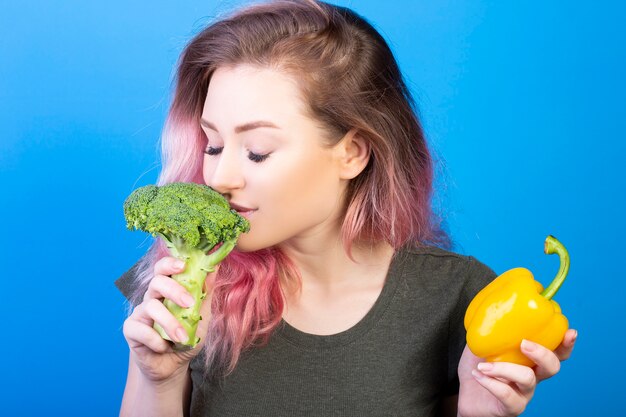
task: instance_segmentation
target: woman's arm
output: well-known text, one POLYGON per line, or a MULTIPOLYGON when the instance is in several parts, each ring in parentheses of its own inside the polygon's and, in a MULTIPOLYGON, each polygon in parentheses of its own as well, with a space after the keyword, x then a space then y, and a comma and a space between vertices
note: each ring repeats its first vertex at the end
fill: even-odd
MULTIPOLYGON (((191 391, 190 371, 189 362, 201 351, 205 337, 195 348, 187 350, 175 350, 154 328, 155 323, 163 328, 171 340, 183 343, 189 338, 187 332, 162 302, 163 298, 172 300, 181 307, 190 307, 194 304, 188 300, 191 296, 184 287, 171 278, 172 274, 181 272, 186 265, 174 257, 164 257, 155 264, 154 269, 155 275, 151 281, 141 304, 137 305, 130 316, 125 320, 123 329, 130 351, 127 382, 119 415, 125 417, 150 416, 167 416, 182 417, 188 413, 191 391)), ((200 313, 203 318, 198 323, 198 334, 203 335, 208 331, 208 322, 211 315, 210 304, 212 289, 205 284, 204 290, 209 295, 202 302, 200 313)))
POLYGON ((191 383, 189 369, 184 370, 166 380, 155 382, 144 377, 130 352, 128 374, 119 417, 159 416, 176 417, 182 417, 186 415, 190 403, 191 383))

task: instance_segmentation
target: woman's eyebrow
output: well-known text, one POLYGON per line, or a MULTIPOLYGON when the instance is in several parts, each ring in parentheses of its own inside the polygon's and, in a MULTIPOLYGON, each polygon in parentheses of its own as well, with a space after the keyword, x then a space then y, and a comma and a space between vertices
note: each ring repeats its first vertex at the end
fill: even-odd
MULTIPOLYGON (((239 126, 235 127, 234 132, 237 134, 258 128, 265 127, 279 129, 281 129, 273 123, 268 121, 258 120, 260 121, 255 121, 246 123, 239 126)), ((202 118, 201 118, 199 123, 203 126, 216 132, 218 131, 214 124, 202 118)))

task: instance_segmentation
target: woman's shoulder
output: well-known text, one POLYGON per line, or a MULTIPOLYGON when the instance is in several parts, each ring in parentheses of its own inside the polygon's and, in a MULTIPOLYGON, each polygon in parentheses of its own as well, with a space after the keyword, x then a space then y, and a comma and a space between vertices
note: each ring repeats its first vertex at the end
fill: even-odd
POLYGON ((475 257, 471 255, 466 255, 442 248, 436 246, 420 245, 411 245, 403 248, 399 251, 399 254, 404 254, 407 261, 421 263, 435 267, 445 265, 460 268, 484 268, 488 269, 490 268, 475 257))
POLYGON ((470 287, 472 292, 485 286, 496 277, 495 272, 488 266, 473 256, 462 254, 434 246, 415 246, 406 246, 398 252, 398 256, 404 265, 404 274, 408 282, 416 282, 422 285, 427 284, 432 287, 440 287, 450 289, 457 287, 470 287))

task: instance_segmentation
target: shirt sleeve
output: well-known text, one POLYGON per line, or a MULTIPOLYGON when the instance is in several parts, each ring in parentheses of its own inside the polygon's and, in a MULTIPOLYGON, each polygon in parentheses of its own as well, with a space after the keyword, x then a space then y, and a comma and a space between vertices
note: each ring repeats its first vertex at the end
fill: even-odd
POLYGON ((469 304, 476 294, 497 277, 493 270, 476 259, 472 257, 467 257, 467 271, 464 283, 459 295, 457 303, 450 318, 449 327, 448 368, 448 383, 446 389, 445 395, 448 396, 457 394, 459 390, 459 382, 457 370, 461 356, 466 344, 466 331, 464 327, 464 319, 465 313, 469 304))
POLYGON ((128 301, 131 302, 132 298, 132 294, 134 289, 136 285, 135 282, 138 270, 141 260, 136 263, 128 270, 121 275, 114 283, 115 285, 128 301))

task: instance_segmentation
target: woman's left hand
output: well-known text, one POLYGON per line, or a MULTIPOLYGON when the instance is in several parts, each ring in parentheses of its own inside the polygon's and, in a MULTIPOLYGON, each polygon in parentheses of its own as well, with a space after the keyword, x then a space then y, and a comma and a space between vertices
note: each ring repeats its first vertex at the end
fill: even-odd
POLYGON ((537 383, 558 373, 560 369, 560 362, 567 359, 571 355, 577 334, 576 330, 568 329, 560 346, 553 352, 543 346, 527 341, 522 342, 522 352, 537 365, 532 368, 517 364, 502 362, 489 363, 474 355, 466 346, 461 358, 458 369, 460 384, 458 404, 458 415, 462 417, 476 417, 495 416, 504 417, 521 415, 534 394, 537 383))

